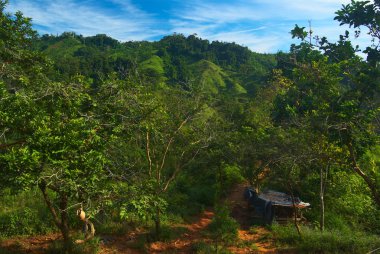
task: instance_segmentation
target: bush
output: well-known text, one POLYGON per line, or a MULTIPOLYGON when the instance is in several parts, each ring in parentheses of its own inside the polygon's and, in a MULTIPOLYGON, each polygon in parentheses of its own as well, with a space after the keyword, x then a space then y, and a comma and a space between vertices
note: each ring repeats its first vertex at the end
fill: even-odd
POLYGON ((224 206, 216 208, 216 213, 212 221, 209 226, 209 230, 214 240, 223 244, 230 244, 237 240, 238 236, 238 232, 239 224, 231 217, 230 216, 228 208, 225 206, 224 206))
POLYGON ((272 228, 275 234, 275 238, 279 244, 291 246, 297 249, 297 251, 304 253, 366 253, 379 247, 380 245, 380 238, 374 235, 370 235, 362 232, 333 230, 328 230, 321 232, 318 230, 307 227, 301 227, 302 237, 299 237, 296 230, 293 225, 281 226, 274 224, 272 228))
POLYGON ((235 185, 244 181, 244 177, 242 176, 241 169, 236 165, 234 165, 224 164, 222 169, 223 179, 223 184, 225 187, 225 189, 229 189, 235 185))
POLYGON ((40 214, 38 210, 33 210, 27 207, 26 207, 6 213, 0 214, 0 237, 8 237, 16 235, 24 235, 41 234, 45 234, 54 230, 54 225, 55 224, 51 223, 50 215, 47 219, 44 215, 40 214))
MULTIPOLYGON (((16 194, 11 192, 9 189, 5 189, 0 194, 0 237, 9 237, 17 235, 23 235, 46 234, 57 230, 53 221, 50 211, 48 210, 39 190, 35 189, 24 191, 16 194)), ((71 216, 75 216, 74 212, 71 216)))

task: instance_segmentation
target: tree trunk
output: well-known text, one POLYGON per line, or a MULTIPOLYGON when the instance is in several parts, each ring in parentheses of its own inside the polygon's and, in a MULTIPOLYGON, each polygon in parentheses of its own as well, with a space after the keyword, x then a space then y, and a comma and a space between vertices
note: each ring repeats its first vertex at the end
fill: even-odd
POLYGON ((46 204, 51 214, 52 214, 53 220, 58 229, 62 228, 61 227, 61 222, 55 209, 47 193, 46 187, 46 183, 45 182, 41 182, 39 185, 39 187, 42 193, 46 204))
POLYGON ((43 180, 39 185, 39 187, 43 195, 46 204, 49 210, 52 215, 54 223, 61 232, 63 238, 64 244, 64 248, 67 253, 70 253, 71 247, 71 240, 69 235, 68 216, 67 210, 68 204, 68 198, 66 194, 62 193, 60 193, 60 200, 59 207, 60 219, 57 212, 47 193, 47 188, 46 184, 43 180))
POLYGON ((158 208, 156 209, 155 226, 155 234, 156 240, 159 240, 161 236, 161 226, 160 213, 160 209, 158 208))
POLYGON ((69 225, 68 220, 69 222, 67 209, 68 207, 68 198, 66 194, 65 193, 61 193, 60 196, 60 205, 61 221, 60 230, 62 234, 64 242, 64 246, 65 250, 69 250, 71 245, 71 240, 69 234, 69 225))
POLYGON ((320 170, 320 200, 321 212, 320 225, 320 229, 323 233, 324 229, 325 212, 324 199, 324 186, 323 167, 321 167, 320 170))
POLYGON ((294 224, 297 230, 298 234, 301 237, 302 236, 300 228, 297 221, 297 208, 295 203, 295 199, 294 197, 292 185, 289 182, 289 187, 292 200, 292 203, 294 211, 294 224))

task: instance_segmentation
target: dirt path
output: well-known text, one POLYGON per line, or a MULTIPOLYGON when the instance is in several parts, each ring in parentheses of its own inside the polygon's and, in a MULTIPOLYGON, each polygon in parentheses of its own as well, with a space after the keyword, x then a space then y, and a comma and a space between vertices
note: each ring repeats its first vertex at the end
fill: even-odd
MULTIPOLYGON (((147 235, 145 231, 139 231, 137 230, 121 236, 108 235, 104 236, 100 236, 101 242, 99 254, 121 254, 160 253, 193 253, 192 247, 195 243, 200 242, 211 243, 212 241, 205 232, 208 225, 211 223, 214 213, 211 209, 207 209, 193 223, 173 225, 173 231, 179 229, 178 237, 174 240, 166 242, 159 242, 147 243, 146 239, 147 235)), ((226 199, 226 202, 231 209, 233 218, 237 220, 240 225, 238 232, 239 240, 235 246, 228 249, 233 253, 239 254, 252 253, 277 253, 269 232, 264 226, 251 226, 250 213, 247 204, 243 197, 245 184, 239 184, 234 189, 226 199)), ((23 253, 40 254, 45 253, 49 245, 54 241, 60 238, 60 234, 52 234, 45 236, 36 236, 25 238, 16 238, 0 242, 0 247, 19 253, 23 253)))
MULTIPOLYGON (((277 253, 269 231, 264 226, 251 226, 251 214, 243 195, 246 185, 247 184, 238 184, 227 197, 225 201, 231 209, 231 215, 240 225, 240 229, 238 230, 239 244, 238 245, 243 247, 230 247, 229 250, 233 253, 239 254, 258 253, 277 253)), ((200 216, 199 220, 191 224, 183 225, 187 228, 188 232, 181 235, 175 240, 166 243, 162 242, 157 242, 150 244, 149 253, 192 253, 191 246, 197 242, 207 242, 211 243, 212 240, 207 237, 204 232, 211 221, 214 215, 213 211, 207 210, 200 216)))
POLYGON ((41 254, 42 253, 50 246, 50 244, 60 238, 60 234, 58 233, 54 233, 52 234, 40 236, 33 236, 25 238, 19 237, 14 238, 1 241, 0 244, 0 251, 2 247, 3 248, 10 251, 10 252, 19 253, 41 254))
POLYGON ((240 224, 240 228, 238 231, 239 240, 249 246, 246 247, 235 247, 229 248, 231 252, 239 254, 248 253, 276 253, 273 240, 271 238, 270 233, 265 227, 261 226, 251 226, 251 213, 248 207, 247 203, 244 199, 243 193, 247 185, 243 183, 236 186, 228 196, 226 199, 226 203, 230 206, 231 210, 231 216, 240 224))
POLYGON ((110 254, 114 253, 122 254, 153 253, 192 253, 191 248, 194 243, 200 241, 205 241, 204 235, 202 233, 210 223, 214 214, 211 210, 205 210, 202 214, 194 223, 186 224, 180 224, 173 226, 173 230, 180 228, 185 232, 180 234, 177 239, 167 242, 161 242, 161 241, 150 243, 145 243, 146 232, 133 232, 127 235, 118 237, 112 237, 112 239, 108 239, 101 247, 99 254, 110 254), (140 238, 142 241, 138 242, 140 238))
POLYGON ((151 244, 149 250, 150 253, 175 252, 173 253, 191 253, 191 249, 192 245, 196 243, 201 241, 206 242, 212 241, 204 235, 204 231, 211 222, 214 215, 214 212, 210 210, 205 210, 202 214, 198 220, 190 224, 184 225, 188 232, 183 233, 179 238, 172 241, 166 243, 164 242, 156 242, 151 244))

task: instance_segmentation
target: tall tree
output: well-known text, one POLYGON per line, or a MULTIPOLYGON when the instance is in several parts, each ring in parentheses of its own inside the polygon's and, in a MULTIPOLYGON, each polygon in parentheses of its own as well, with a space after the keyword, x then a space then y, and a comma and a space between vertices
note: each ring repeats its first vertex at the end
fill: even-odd
POLYGON ((29 44, 35 33, 31 28, 30 21, 19 13, 13 16, 4 12, 6 2, 1 1, 1 13, 0 17, 2 38, 0 55, 3 61, 1 70, 0 89, 0 116, 1 140, 0 147, 1 187, 10 187, 21 190, 38 185, 40 190, 57 226, 62 233, 66 246, 70 246, 69 223, 68 219, 70 205, 73 200, 85 204, 87 200, 96 197, 104 182, 102 171, 106 162, 103 152, 104 142, 100 138, 101 127, 98 121, 92 117, 93 103, 89 93, 90 85, 80 76, 74 78, 68 83, 52 82, 46 76, 48 62, 38 53, 31 50, 29 44))
MULTIPOLYGON (((358 162, 362 157, 373 145, 378 143, 378 127, 376 123, 379 112, 378 96, 379 88, 379 70, 371 61, 365 62, 354 54, 355 50, 349 41, 348 32, 339 39, 338 43, 329 43, 326 38, 322 38, 317 46, 324 53, 323 57, 315 57, 312 50, 315 46, 305 42, 305 31, 299 27, 291 32, 304 41, 299 48, 309 48, 308 58, 297 63, 292 75, 294 84, 285 94, 278 97, 276 119, 286 119, 292 123, 297 123, 298 119, 306 120, 311 131, 315 132, 319 136, 325 136, 331 145, 339 147, 343 151, 336 154, 357 174, 364 180, 370 190, 375 203, 380 206, 380 187, 376 183, 376 175, 366 171, 358 162)), ((350 6, 345 6, 339 13, 341 17, 345 13, 350 17, 345 22, 353 18, 350 6)), ((370 5, 366 2, 359 3, 353 2, 354 7, 363 6, 376 9, 376 5, 370 5)))

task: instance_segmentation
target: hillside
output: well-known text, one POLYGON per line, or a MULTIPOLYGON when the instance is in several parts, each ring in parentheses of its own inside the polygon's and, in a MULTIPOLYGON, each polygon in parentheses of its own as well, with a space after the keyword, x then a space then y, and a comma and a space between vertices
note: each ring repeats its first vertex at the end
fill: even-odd
MULTIPOLYGON (((12 14, 5 12, 8 1, 0 1, 0 253, 92 254, 99 253, 225 253, 287 252, 294 253, 374 253, 380 249, 380 51, 376 44, 380 40, 379 31, 380 1, 353 1, 335 13, 340 25, 353 25, 367 31, 373 43, 362 52, 367 58, 360 58, 348 32, 339 36, 339 41, 333 43, 324 37, 317 37, 312 30, 296 25, 290 34, 300 42, 290 46, 289 53, 258 54, 239 44, 205 40, 194 35, 173 34, 155 42, 143 41, 121 42, 103 34, 86 37, 68 32, 58 35, 38 35, 29 19, 19 12, 12 14)), ((361 37, 357 30, 354 37, 361 37)))
POLYGON ((121 77, 134 68, 138 69, 143 76, 147 77, 149 83, 160 84, 194 83, 201 82, 208 92, 215 93, 221 90, 228 90, 238 94, 249 92, 252 96, 256 90, 266 82, 272 69, 276 66, 275 55, 254 53, 247 48, 233 43, 211 42, 204 40, 193 35, 187 37, 177 34, 165 37, 158 42, 134 41, 122 43, 105 35, 98 35, 90 37, 85 37, 71 33, 65 33, 59 36, 44 35, 34 42, 34 47, 43 52, 55 62, 56 69, 63 75, 67 77, 78 74, 84 75, 93 78, 96 84, 101 79, 107 77, 110 73, 115 72, 121 77))

